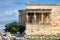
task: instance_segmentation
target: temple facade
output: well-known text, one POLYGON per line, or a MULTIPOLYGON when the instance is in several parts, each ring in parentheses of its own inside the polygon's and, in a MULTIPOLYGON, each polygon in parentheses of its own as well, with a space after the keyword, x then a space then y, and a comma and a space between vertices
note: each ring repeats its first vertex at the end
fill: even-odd
POLYGON ((39 35, 43 34, 47 35, 51 35, 60 33, 60 5, 58 4, 26 4, 26 9, 24 10, 19 10, 19 21, 20 25, 22 25, 26 27, 25 33, 27 34, 25 35, 32 35, 30 34, 35 35, 39 35))

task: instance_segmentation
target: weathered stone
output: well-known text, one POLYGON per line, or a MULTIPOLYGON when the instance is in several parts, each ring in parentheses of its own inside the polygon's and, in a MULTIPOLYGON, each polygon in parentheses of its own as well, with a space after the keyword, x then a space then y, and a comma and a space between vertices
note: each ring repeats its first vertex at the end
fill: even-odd
POLYGON ((20 9, 19 12, 19 22, 20 24, 25 26, 26 28, 26 32, 25 30, 26 35, 35 34, 39 34, 39 35, 43 34, 50 35, 54 34, 55 35, 59 33, 60 33, 60 4, 26 4, 26 9, 21 11, 20 9), (34 18, 34 12, 36 16, 36 18, 35 22, 32 22, 32 18, 34 21, 35 16, 34 18), (27 15, 29 16, 28 19, 28 23, 27 20, 27 15), (43 17, 42 15, 43 13, 43 17))

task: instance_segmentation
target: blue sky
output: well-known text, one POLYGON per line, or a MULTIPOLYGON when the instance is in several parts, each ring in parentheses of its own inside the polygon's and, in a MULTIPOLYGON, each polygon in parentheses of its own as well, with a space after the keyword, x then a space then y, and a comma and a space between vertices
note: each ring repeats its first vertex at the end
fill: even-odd
POLYGON ((60 0, 0 0, 0 22, 1 26, 3 24, 5 24, 13 21, 18 21, 18 10, 26 9, 25 8, 25 4, 28 2, 32 4, 60 4, 60 0), (5 22, 6 23, 4 23, 4 22, 5 22))

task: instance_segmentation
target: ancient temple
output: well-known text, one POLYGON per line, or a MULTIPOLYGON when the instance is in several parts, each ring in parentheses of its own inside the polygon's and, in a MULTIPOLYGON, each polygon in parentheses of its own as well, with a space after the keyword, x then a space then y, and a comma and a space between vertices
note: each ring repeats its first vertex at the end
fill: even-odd
POLYGON ((43 34, 50 35, 60 33, 60 4, 26 4, 26 9, 24 10, 19 10, 19 21, 20 25, 22 25, 26 27, 25 33, 27 34, 25 35, 32 35, 30 34, 34 35, 38 35, 36 34, 40 35, 43 34))

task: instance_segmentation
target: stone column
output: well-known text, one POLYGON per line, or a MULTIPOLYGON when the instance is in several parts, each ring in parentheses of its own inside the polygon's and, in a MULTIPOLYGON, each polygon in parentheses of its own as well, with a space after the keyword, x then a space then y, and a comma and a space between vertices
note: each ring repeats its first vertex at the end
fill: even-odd
POLYGON ((34 11, 34 18, 36 24, 36 13, 34 11))
POLYGON ((29 17, 28 19, 28 13, 27 16, 27 24, 28 22, 29 17))
POLYGON ((51 22, 50 21, 50 15, 48 15, 46 19, 47 23, 51 22))
POLYGON ((41 13, 41 21, 43 24, 43 13, 41 13))
POLYGON ((50 16, 48 16, 48 24, 50 21, 50 16))
POLYGON ((48 24, 49 20, 48 15, 46 18, 46 21, 48 24))

